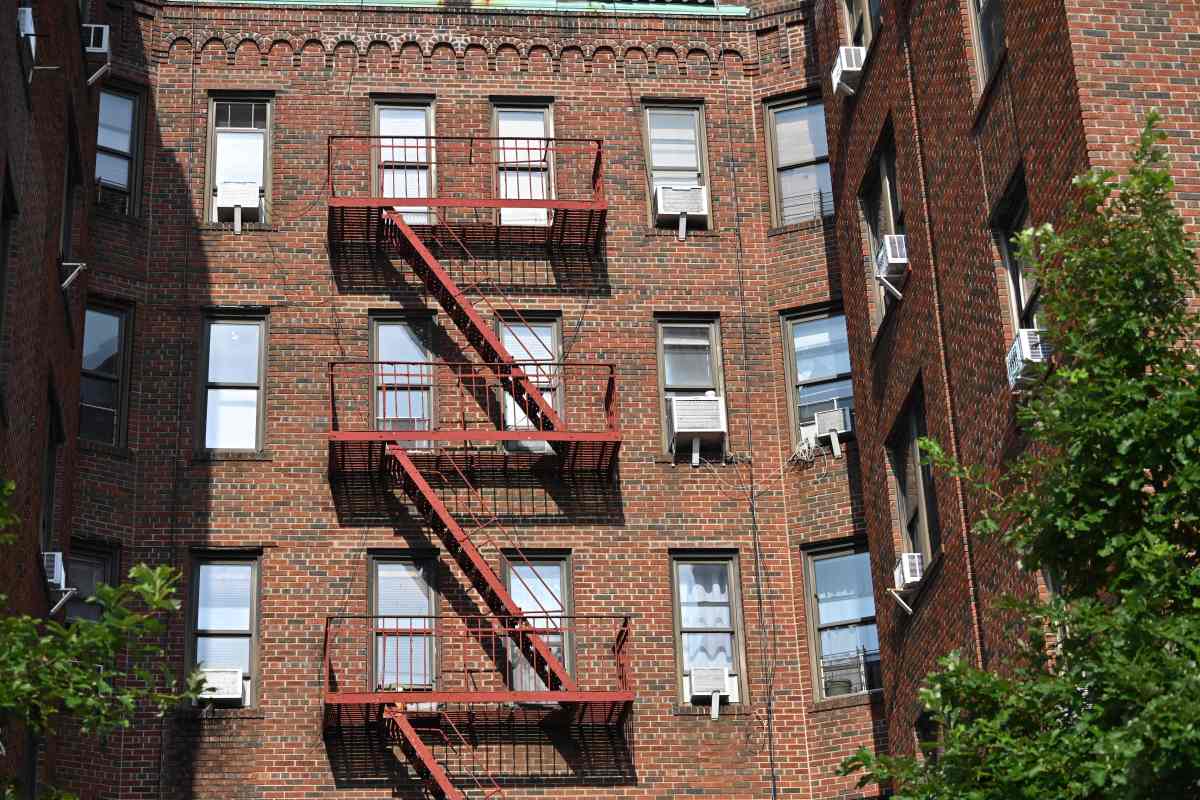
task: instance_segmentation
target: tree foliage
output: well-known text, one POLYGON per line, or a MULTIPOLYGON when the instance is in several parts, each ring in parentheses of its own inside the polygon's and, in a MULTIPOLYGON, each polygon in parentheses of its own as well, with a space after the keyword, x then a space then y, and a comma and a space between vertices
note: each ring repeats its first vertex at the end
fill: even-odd
POLYGON ((939 732, 938 742, 922 743, 926 758, 878 756, 863 750, 842 764, 843 774, 863 772, 861 784, 891 784, 899 798, 965 800, 1163 798, 1200 798, 1200 380, 1200 320, 1188 304, 1200 290, 1192 245, 1171 199, 1173 185, 1156 117, 1149 118, 1126 178, 1098 170, 1075 179, 1081 200, 1060 232, 1046 225, 1019 234, 1019 256, 1038 278, 1054 359, 1017 413, 1030 444, 998 482, 986 482, 983 470, 954 464, 933 441, 921 442, 931 461, 992 500, 974 530, 1007 541, 1028 569, 1045 568, 1055 579, 1059 593, 1048 603, 1012 600, 1027 628, 1020 654, 997 672, 980 671, 955 653, 942 660, 941 671, 929 677, 920 695, 939 732))

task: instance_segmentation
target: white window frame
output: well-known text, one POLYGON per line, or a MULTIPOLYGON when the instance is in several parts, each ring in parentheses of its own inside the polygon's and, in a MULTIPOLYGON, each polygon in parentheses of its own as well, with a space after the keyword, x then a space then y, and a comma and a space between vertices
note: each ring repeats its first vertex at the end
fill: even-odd
MULTIPOLYGON (((822 624, 820 618, 816 563, 822 560, 839 558, 869 552, 866 542, 853 542, 816 548, 805 552, 805 580, 809 588, 806 594, 809 622, 809 630, 817 699, 827 699, 831 697, 880 691, 882 687, 879 670, 879 651, 875 651, 873 659, 870 653, 863 651, 863 663, 859 666, 863 671, 864 687, 859 692, 828 694, 828 683, 825 677, 826 654, 822 650, 821 635, 824 630, 855 626, 875 625, 878 634, 877 613, 870 616, 822 624)), ((868 579, 874 584, 868 563, 868 579)))
POLYGON ((709 171, 707 165, 707 146, 705 134, 705 117, 703 103, 687 103, 649 102, 644 105, 645 153, 647 173, 647 183, 650 193, 650 208, 652 218, 654 209, 654 197, 660 180, 664 180, 663 185, 691 185, 693 177, 695 185, 707 186, 709 182, 709 171), (656 114, 669 114, 676 115, 687 114, 691 116, 696 145, 696 170, 690 170, 674 167, 658 168, 655 164, 654 152, 653 119, 656 114), (669 173, 669 176, 659 176, 655 173, 669 173), (681 180, 670 180, 675 177, 681 180))
POLYGON ((198 668, 199 639, 203 637, 248 639, 249 643, 249 672, 243 673, 243 684, 249 681, 249 688, 245 690, 243 701, 220 701, 237 706, 256 706, 260 686, 259 627, 261 592, 261 558, 258 554, 238 553, 203 553, 194 557, 192 561, 190 596, 191 601, 188 622, 187 662, 190 669, 198 668), (249 611, 248 629, 203 629, 199 627, 201 571, 203 567, 211 565, 246 566, 251 567, 251 577, 249 611))
MULTIPOLYGON (((386 170, 403 170, 406 196, 410 170, 419 175, 421 170, 426 172, 427 192, 423 197, 432 198, 437 196, 436 140, 434 103, 427 100, 381 100, 373 101, 371 115, 372 135, 378 137, 379 148, 372 148, 372 189, 374 196, 386 197, 383 177, 386 170), (381 112, 388 109, 403 109, 424 111, 426 136, 430 138, 423 143, 408 141, 408 137, 394 137, 382 138, 381 112), (401 158, 389 158, 385 160, 385 156, 395 156, 398 152, 401 158), (410 154, 415 158, 409 159, 410 154)), ((438 221, 437 211, 427 206, 398 206, 394 209, 401 212, 406 222, 411 225, 425 225, 434 224, 438 221)))
POLYGON ((228 316, 207 316, 204 325, 202 384, 203 388, 199 421, 199 449, 210 452, 261 452, 265 442, 267 344, 268 328, 266 315, 228 316), (253 448, 219 448, 207 446, 209 398, 211 392, 219 389, 252 389, 257 391, 255 434, 255 444, 253 448), (214 325, 241 325, 258 328, 257 382, 224 382, 211 380, 211 332, 214 325))
MULTIPOLYGON (((785 315, 783 319, 784 351, 788 356, 786 368, 789 379, 790 417, 792 423, 794 438, 797 442, 804 436, 805 430, 811 427, 815 430, 815 423, 811 420, 805 421, 800 418, 800 396, 802 387, 812 387, 852 380, 852 372, 848 371, 802 381, 797 372, 794 332, 797 326, 819 320, 841 318, 844 327, 846 323, 846 315, 842 309, 832 309, 816 313, 797 313, 785 315)), ((853 386, 849 395, 835 397, 835 409, 850 408, 853 421, 853 386)), ((849 339, 847 335, 847 356, 849 356, 849 339)))
MULTIPOLYGON (((553 104, 535 102, 523 103, 508 101, 494 104, 492 108, 492 128, 498 144, 495 174, 496 188, 496 197, 502 199, 551 200, 556 197, 555 188, 554 151, 552 147, 536 148, 543 158, 526 160, 501 148, 508 142, 510 147, 528 146, 529 139, 518 137, 506 137, 502 130, 503 116, 508 113, 542 113, 543 139, 555 138, 553 104), (516 176, 517 198, 508 198, 506 176, 516 176), (535 197, 534 175, 542 175, 542 198, 535 197), (527 176, 528 197, 523 196, 522 186, 523 176, 527 176), (515 158, 520 164, 511 163, 515 158)), ((536 208, 502 208, 497 216, 501 226, 526 226, 545 227, 551 223, 550 209, 536 208)))
POLYGON ((209 112, 210 125, 209 140, 209 156, 207 168, 205 199, 205 219, 208 224, 228 224, 229 220, 221 221, 217 203, 218 186, 216 182, 219 170, 218 157, 218 142, 222 133, 238 133, 243 134, 254 131, 260 131, 263 139, 263 160, 257 220, 251 220, 247 209, 243 207, 243 222, 266 224, 270 221, 271 189, 272 134, 274 119, 274 98, 270 96, 232 96, 217 95, 210 97, 209 112), (222 126, 218 124, 219 107, 224 104, 261 104, 265 106, 265 118, 263 127, 254 126, 254 111, 251 112, 251 127, 222 126))
POLYGON ((731 647, 732 673, 736 675, 737 697, 729 696, 729 702, 733 704, 748 703, 748 686, 744 648, 745 629, 742 612, 739 560, 736 553, 722 552, 677 552, 670 555, 670 573, 674 626, 678 698, 683 705, 694 704, 689 692, 690 677, 684 667, 684 655, 683 636, 688 633, 716 633, 731 635, 731 647), (728 581, 730 624, 728 628, 707 628, 687 627, 683 626, 681 599, 679 589, 679 566, 683 564, 706 564, 719 563, 726 565, 728 581))

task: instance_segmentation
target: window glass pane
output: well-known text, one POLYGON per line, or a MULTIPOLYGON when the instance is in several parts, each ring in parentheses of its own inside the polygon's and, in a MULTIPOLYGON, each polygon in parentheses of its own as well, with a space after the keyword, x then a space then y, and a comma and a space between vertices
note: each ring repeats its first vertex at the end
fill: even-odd
POLYGON ((825 162, 806 166, 788 168, 778 171, 779 188, 780 220, 782 224, 789 224, 823 215, 832 211, 832 189, 829 165, 825 162))
POLYGON ((705 563, 681 563, 677 565, 678 588, 682 628, 728 628, 732 627, 729 588, 729 571, 728 564, 721 562, 705 563))
MULTIPOLYGON (((546 161, 546 152, 545 143, 540 140, 548 136, 545 111, 541 109, 518 110, 514 109, 502 109, 497 112, 497 135, 504 138, 499 144, 498 162, 514 165, 543 165, 546 161)), ((512 196, 529 197, 527 194, 512 196)))
POLYGON ((775 131, 777 163, 780 167, 817 160, 828 156, 824 114, 824 109, 819 103, 778 110, 775 114, 775 131))
MULTIPOLYGON (((378 106, 377 111, 377 122, 379 135, 387 137, 407 137, 382 140, 380 158, 381 162, 392 162, 429 163, 429 144, 425 139, 408 137, 425 137, 429 135, 428 118, 428 109, 423 107, 408 107, 378 106)), ((394 196, 416 196, 414 195, 390 195, 394 196)))
POLYGON ((227 631, 250 631, 253 575, 253 567, 248 564, 232 564, 210 563, 200 565, 198 577, 198 602, 196 626, 198 630, 227 631))
POLYGON ((866 552, 815 559, 813 565, 816 588, 819 624, 823 626, 848 620, 856 620, 874 616, 875 612, 869 558, 866 552))
POLYGON ((207 637, 201 636, 196 639, 196 660, 198 666, 212 668, 234 668, 241 669, 244 676, 250 674, 250 648, 251 642, 249 637, 207 637))
MULTIPOLYGON (((432 614, 430 590, 423 571, 420 566, 411 562, 377 562, 375 566, 375 614, 387 616, 428 616, 432 614)), ((421 621, 420 626, 427 625, 421 621)))
POLYGON ((265 134, 254 131, 220 131, 216 134, 215 163, 213 170, 214 183, 219 189, 224 183, 243 184, 261 187, 263 183, 265 148, 265 134))
POLYGON ((670 387, 685 387, 710 388, 715 386, 710 335, 710 328, 706 326, 664 326, 663 331, 664 375, 666 384, 670 387))
POLYGON ((853 408, 853 392, 851 380, 842 380, 801 386, 797 389, 799 416, 801 424, 811 422, 816 412, 840 408, 853 408))
POLYGON ((879 645, 876 624, 854 625, 821 630, 821 651, 823 659, 833 659, 856 653, 860 650, 869 653, 876 653, 879 649, 879 645))
POLYGON ((699 151, 697 131, 698 111, 651 109, 648 113, 650 134, 651 161, 653 169, 687 169, 699 171, 699 151))
POLYGON ((256 324, 228 323, 211 323, 209 327, 209 361, 208 380, 214 383, 257 383, 260 348, 260 326, 256 324))
POLYGON ((133 98, 106 92, 101 92, 99 108, 98 133, 98 146, 126 153, 132 153, 132 134, 135 102, 133 98))
POLYGON ((381 430, 429 430, 431 425, 430 392, 426 389, 400 389, 380 388, 377 393, 376 421, 381 430))
POLYGON ((83 368, 116 376, 120 368, 120 340, 121 316, 116 314, 90 308, 86 310, 83 355, 83 368))
POLYGON ((96 152, 96 178, 108 185, 122 189, 129 189, 129 173, 130 163, 128 159, 102 152, 96 152))
MULTIPOLYGON (((516 562, 510 565, 509 590, 514 600, 522 611, 535 615, 545 615, 564 611, 564 564, 560 561, 552 562, 516 562)), ((558 622, 555 617, 533 622, 537 625, 554 627, 558 622)))
POLYGON ((553 361, 557 360, 555 334, 556 325, 552 322, 534 323, 507 322, 501 327, 502 343, 516 361, 553 361))
POLYGON ((376 355, 378 361, 414 361, 421 362, 430 360, 428 352, 413 326, 404 322, 382 322, 376 324, 376 355))
POLYGON ((265 129, 266 121, 267 103, 246 101, 236 102, 223 101, 216 104, 216 127, 223 127, 255 129, 265 129))
POLYGON ((257 447, 258 389, 209 389, 206 424, 206 447, 212 449, 253 449, 257 447))
POLYGON ((98 408, 83 403, 80 410, 79 430, 81 437, 93 441, 115 443, 116 421, 116 413, 113 409, 98 408))
POLYGON ((430 636, 424 634, 388 633, 376 634, 376 680, 381 687, 427 686, 432 684, 432 644, 430 636))
POLYGON ((792 326, 793 349, 795 354, 796 381, 800 383, 832 377, 850 372, 847 335, 844 315, 795 322, 792 326))
POLYGON ((81 381, 81 400, 85 405, 96 406, 109 409, 115 409, 117 397, 117 383, 112 380, 82 376, 81 381))
POLYGON ((716 668, 725 667, 734 673, 733 650, 733 637, 731 633, 683 633, 682 638, 683 662, 683 671, 689 671, 695 668, 716 668))

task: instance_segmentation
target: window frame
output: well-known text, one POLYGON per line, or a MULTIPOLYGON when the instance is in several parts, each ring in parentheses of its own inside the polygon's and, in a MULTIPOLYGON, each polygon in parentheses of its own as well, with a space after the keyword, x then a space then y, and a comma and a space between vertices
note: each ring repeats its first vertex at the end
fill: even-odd
MULTIPOLYGON (((112 441, 106 442, 82 436, 82 425, 78 437, 82 441, 91 444, 110 445, 114 447, 122 447, 126 444, 129 406, 130 378, 132 367, 132 354, 134 309, 126 304, 97 297, 89 297, 85 310, 84 340, 86 343, 86 311, 90 310, 115 316, 119 319, 119 333, 118 337, 120 358, 118 373, 115 377, 94 372, 81 366, 81 377, 116 382, 116 390, 115 394, 117 406, 114 410, 114 435, 112 441)), ((84 405, 81 391, 80 406, 84 405)))
POLYGON ((975 67, 979 83, 978 95, 982 95, 998 73, 1007 49, 1007 20, 1003 0, 967 0, 969 11, 975 67), (999 40, 992 42, 986 38, 983 25, 987 10, 991 10, 997 14, 999 33, 999 40))
MULTIPOLYGON (((92 560, 100 563, 104 574, 103 583, 115 586, 118 580, 120 565, 120 549, 108 543, 92 540, 72 539, 69 556, 65 557, 64 562, 68 586, 78 587, 71 576, 71 562, 79 558, 92 560)), ((65 607, 65 619, 69 622, 79 619, 87 619, 72 612, 85 604, 87 597, 80 593, 68 601, 65 607)))
MULTIPOLYGON (((261 635, 260 627, 262 596, 262 586, 261 553, 257 551, 238 551, 207 550, 193 552, 190 559, 189 588, 189 612, 187 617, 186 664, 189 672, 198 668, 198 639, 202 636, 217 638, 248 638, 250 642, 249 653, 249 691, 244 691, 244 701, 222 700, 206 700, 202 702, 225 706, 250 708, 258 705, 262 680, 260 655, 261 635), (202 566, 213 564, 251 567, 250 618, 247 632, 199 628, 199 603, 200 575, 202 566)), ((243 687, 247 679, 247 675, 243 675, 243 687)))
POLYGON ((704 703, 694 703, 692 697, 685 696, 683 634, 688 633, 720 632, 732 634, 732 659, 738 685, 738 698, 736 704, 730 699, 730 705, 748 706, 750 702, 748 691, 749 685, 745 652, 745 626, 743 617, 739 555, 736 551, 722 550, 681 550, 671 552, 669 558, 669 572, 672 607, 677 701, 683 706, 702 706, 704 703), (680 599, 678 566, 693 563, 722 563, 727 565, 729 580, 729 597, 731 630, 727 631, 710 628, 685 630, 682 624, 682 611, 680 599))
POLYGON ((1028 201, 1022 191, 1001 223, 992 230, 1005 271, 1005 290, 1014 337, 1021 329, 1039 329, 1038 319, 1041 309, 1041 287, 1033 276, 1029 275, 1024 264, 1018 259, 1013 238, 1029 225, 1030 210, 1028 201))
POLYGON ((922 554, 925 571, 941 555, 943 543, 936 503, 936 490, 931 466, 922 463, 917 439, 927 434, 923 396, 919 391, 899 417, 888 440, 887 457, 891 481, 896 491, 897 508, 903 552, 918 552, 922 554), (908 487, 908 476, 910 468, 916 477, 915 486, 908 487), (915 517, 917 527, 914 535, 908 527, 915 517), (910 514, 910 505, 916 505, 915 515, 910 514))
MULTIPOLYGON (((664 342, 664 332, 666 327, 674 325, 696 327, 707 326, 709 333, 709 348, 714 384, 713 389, 726 405, 726 416, 728 420, 728 402, 726 398, 721 341, 720 316, 715 314, 708 315, 663 315, 655 317, 656 351, 659 397, 661 443, 662 453, 670 454, 670 442, 667 435, 668 403, 668 392, 678 391, 669 387, 666 380, 666 354, 664 342)), ((723 449, 728 452, 728 435, 723 449)), ((684 386, 680 391, 694 390, 684 386)))
POLYGON ((875 277, 875 260, 885 235, 906 235, 904 206, 897 177, 897 156, 894 137, 889 126, 872 156, 869 169, 860 186, 858 194, 860 217, 866 228, 866 237, 869 249, 868 254, 869 283, 873 288, 873 306, 877 309, 876 322, 881 320, 900 302, 884 288, 875 277), (877 193, 877 205, 872 203, 877 193), (881 227, 880 222, 887 223, 881 227))
MULTIPOLYGON (((563 595, 560 599, 562 607, 561 614, 568 619, 568 623, 564 628, 562 635, 563 665, 569 675, 574 676, 575 660, 575 637, 571 628, 570 619, 574 614, 574 561, 572 551, 568 549, 524 549, 518 550, 506 549, 501 551, 501 579, 507 591, 512 594, 512 567, 526 564, 553 563, 561 566, 562 583, 561 590, 563 595)), ((510 678, 510 686, 515 685, 516 668, 510 678)))
MULTIPOLYGON (((7 382, 8 364, 8 341, 6 328, 8 321, 8 301, 11 259, 17 220, 19 219, 20 211, 12 181, 11 170, 6 162, 4 168, 3 184, 0 188, 0 388, 7 382)), ((0 417, 7 426, 7 420, 3 392, 0 392, 0 417)))
POLYGON ((679 111, 694 112, 697 149, 697 166, 698 184, 710 188, 710 220, 712 203, 706 129, 705 103, 699 100, 662 100, 642 99, 643 151, 645 161, 648 211, 651 227, 656 226, 655 199, 656 188, 654 175, 655 171, 653 159, 651 115, 656 111, 681 112, 679 111))
POLYGON ((64 163, 64 176, 62 192, 58 259, 59 265, 72 262, 74 255, 74 243, 79 190, 83 183, 83 168, 77 142, 77 130, 73 113, 69 113, 67 129, 66 153, 64 163))
MULTIPOLYGON (((560 311, 533 311, 507 312, 500 311, 494 319, 494 329, 498 338, 503 342, 505 331, 515 325, 524 326, 547 324, 552 326, 552 339, 549 343, 553 350, 554 360, 546 363, 561 363, 563 359, 563 319, 560 311)), ((518 452, 552 453, 553 449, 549 442, 530 440, 510 440, 500 442, 502 449, 518 452)), ((565 373, 559 372, 550 405, 561 416, 565 413, 566 405, 565 373)), ((507 395, 502 389, 498 399, 505 430, 514 430, 507 419, 507 395)), ((510 349, 510 354, 516 362, 529 361, 527 354, 512 353, 510 349)), ((533 380, 534 385, 542 389, 539 381, 533 380)))
MULTIPOLYGON (((373 196, 383 197, 383 187, 381 181, 384 163, 397 163, 401 168, 426 167, 429 173, 428 182, 428 198, 437 198, 437 160, 436 143, 431 139, 428 144, 427 163, 413 162, 383 162, 382 157, 382 141, 384 137, 380 132, 380 110, 389 108, 419 109, 425 111, 427 136, 436 137, 436 110, 434 97, 408 97, 373 97, 371 102, 370 135, 376 137, 381 147, 372 151, 372 165, 371 188, 373 196)), ((434 224, 437 209, 426 206, 414 206, 413 209, 425 209, 406 212, 414 215, 425 214, 427 222, 414 224, 434 224)), ((386 137, 403 139, 404 137, 386 137)))
POLYGON ((48 390, 48 399, 46 440, 47 444, 43 459, 41 481, 41 505, 39 519, 39 535, 42 552, 51 552, 54 545, 54 538, 56 518, 55 506, 57 501, 60 474, 58 460, 66 440, 62 410, 52 385, 48 390))
MULTIPOLYGON (((207 152, 205 174, 203 227, 219 227, 233 225, 215 220, 216 211, 215 182, 217 166, 216 159, 216 147, 219 130, 216 121, 217 104, 222 103, 266 103, 266 121, 264 130, 264 148, 263 181, 261 203, 262 212, 257 222, 243 222, 243 225, 270 225, 272 217, 272 192, 273 130, 275 122, 275 98, 272 92, 258 92, 236 93, 214 92, 209 95, 208 111, 207 152)), ((230 130, 258 130, 248 128, 230 130)))
MULTIPOLYGON (((491 102, 490 121, 491 136, 500 139, 500 117, 502 112, 509 111, 526 112, 541 111, 543 115, 543 128, 546 139, 555 139, 554 104, 552 100, 531 98, 526 101, 520 98, 507 97, 502 99, 493 98, 491 102)), ((546 183, 545 200, 556 200, 556 151, 551 147, 547 152, 546 165, 544 169, 546 183)), ((494 193, 495 198, 501 198, 503 183, 500 176, 505 169, 516 172, 527 171, 538 171, 533 169, 523 170, 518 167, 503 167, 498 159, 493 171, 494 193)), ((550 209, 546 209, 546 221, 543 223, 503 222, 503 208, 496 208, 496 224, 543 226, 550 227, 552 220, 550 209)), ((504 137, 520 140, 522 137, 504 137)))
MULTIPOLYGON (((122 215, 133 217, 138 216, 140 212, 141 180, 143 167, 142 158, 144 127, 143 113, 144 103, 144 90, 104 84, 99 94, 109 94, 131 100, 133 104, 130 133, 130 152, 126 154, 99 144, 99 136, 97 132, 97 156, 102 153, 113 157, 129 160, 129 185, 123 193, 118 187, 108 186, 109 190, 125 194, 125 208, 122 215)), ((97 174, 95 178, 97 197, 96 208, 108 208, 98 200, 103 191, 104 185, 97 174)))
MULTIPOLYGON (((802 431, 812 423, 801 423, 799 418, 800 382, 797 374, 794 329, 796 325, 818 320, 842 317, 844 327, 848 324, 846 313, 841 306, 831 306, 818 310, 805 312, 801 311, 781 314, 781 320, 789 401, 789 421, 794 443, 799 444, 802 438, 802 431)), ((852 371, 804 382, 804 386, 814 386, 846 380, 852 380, 852 371)), ((842 432, 842 436, 854 436, 854 424, 853 385, 851 385, 850 403, 851 415, 851 430, 842 432)), ((847 328, 847 359, 850 353, 850 344, 847 328)))
POLYGON ((832 187, 832 175, 828 149, 828 133, 826 127, 826 142, 825 155, 811 160, 784 164, 780 160, 776 118, 778 114, 792 109, 813 106, 821 109, 823 126, 825 122, 823 99, 818 95, 811 95, 766 104, 766 125, 772 225, 779 227, 808 223, 819 219, 824 220, 833 216, 835 211, 832 190, 827 198, 821 193, 819 213, 807 215, 802 218, 788 222, 784 221, 781 173, 786 170, 824 165, 828 168, 832 187))
MULTIPOLYGON (((855 540, 824 544, 804 550, 804 571, 806 611, 809 640, 810 666, 812 670, 815 699, 819 701, 846 696, 862 696, 882 691, 882 680, 878 685, 844 695, 827 695, 822 663, 824 656, 821 643, 822 630, 853 625, 875 625, 878 635, 878 609, 873 616, 821 625, 819 614, 818 587, 816 577, 816 561, 870 552, 867 541, 862 539, 855 540)), ((868 576, 874 592, 874 579, 868 561, 868 576)), ((871 679, 869 673, 864 676, 868 685, 871 679)), ((880 651, 876 651, 878 665, 880 651)))
MULTIPOLYGON (((442 594, 439 583, 439 560, 436 551, 407 551, 403 552, 373 552, 368 555, 367 610, 373 628, 375 617, 386 616, 378 613, 379 592, 378 587, 378 565, 383 564, 410 563, 419 570, 425 579, 432 619, 430 625, 434 632, 428 637, 431 643, 427 666, 430 671, 430 682, 427 686, 414 684, 410 686, 436 690, 439 684, 442 649, 439 645, 437 620, 442 606, 442 594)), ((372 632, 368 655, 370 687, 383 685, 379 682, 377 634, 372 632)))
POLYGON ((197 417, 197 427, 198 433, 196 447, 198 452, 210 454, 260 454, 265 450, 268 388, 267 374, 269 325, 269 315, 266 311, 240 314, 232 311, 216 311, 204 316, 203 327, 201 366, 198 372, 199 386, 199 413, 197 417), (209 392, 213 389, 240 389, 253 388, 258 391, 255 448, 212 448, 207 446, 207 421, 209 392), (211 364, 211 329, 214 324, 234 324, 255 325, 259 326, 258 384, 213 382, 209 379, 211 364))
MULTIPOLYGON (((379 327, 402 324, 409 327, 424 346, 428 361, 432 363, 437 361, 434 355, 433 340, 434 312, 382 312, 369 314, 369 329, 368 360, 373 363, 379 362, 379 327)), ((437 385, 437 367, 433 366, 430 371, 430 380, 429 384, 411 383, 402 386, 425 388, 428 392, 429 430, 436 430, 440 422, 437 385)), ((370 410, 372 425, 377 427, 380 419, 378 404, 379 392, 383 385, 381 381, 372 379, 370 410)), ((433 443, 414 440, 407 444, 410 450, 428 449, 433 443)), ((402 384, 388 384, 397 387, 402 384)))
POLYGON ((843 0, 842 5, 843 16, 846 24, 846 43, 852 46, 858 46, 870 49, 882 28, 882 0, 843 0), (857 23, 861 24, 861 42, 856 35, 858 25, 857 23), (875 9, 871 9, 874 2, 875 9))

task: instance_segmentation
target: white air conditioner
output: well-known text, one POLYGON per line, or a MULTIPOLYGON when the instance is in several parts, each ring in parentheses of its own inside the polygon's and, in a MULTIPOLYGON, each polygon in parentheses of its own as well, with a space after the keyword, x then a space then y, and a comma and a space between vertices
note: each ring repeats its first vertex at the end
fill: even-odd
POLYGON ((894 579, 895 589, 900 592, 905 592, 916 588, 921 582, 923 575, 923 557, 921 553, 913 552, 900 553, 894 571, 894 579))
POLYGON ((686 214, 689 227, 694 224, 707 225, 709 214, 709 197, 707 185, 677 186, 661 185, 656 187, 654 195, 656 223, 667 225, 676 223, 682 214, 686 214))
POLYGON ((43 565, 47 581, 52 589, 61 590, 66 589, 66 580, 63 556, 62 552, 42 552, 43 565))
POLYGON ((36 57, 36 34, 33 7, 20 7, 17 9, 18 17, 17 19, 20 36, 24 37, 30 49, 30 54, 36 57))
POLYGON ((232 209, 238 206, 242 207, 244 214, 248 209, 256 212, 260 204, 260 183, 253 181, 226 181, 218 184, 215 191, 216 195, 215 204, 218 209, 232 209))
POLYGON ((866 54, 866 47, 840 47, 832 72, 832 84, 836 92, 847 94, 853 94, 858 87, 866 54))
POLYGON ((109 39, 110 26, 106 25, 92 24, 84 24, 82 25, 84 49, 86 53, 108 56, 110 52, 109 39))
POLYGON ((695 700, 708 700, 715 691, 723 699, 735 703, 740 702, 738 682, 738 675, 730 672, 726 666, 717 668, 693 668, 684 677, 685 687, 685 695, 695 700))
POLYGON ((243 700, 245 689, 242 670, 235 668, 202 668, 200 671, 205 681, 205 686, 200 695, 200 699, 217 700, 243 700))
POLYGON ((907 273, 909 261, 907 256, 906 235, 884 235, 875 258, 876 278, 883 280, 901 278, 907 273))
POLYGON ((844 433, 852 430, 852 422, 849 408, 838 408, 834 409, 816 412, 814 416, 814 436, 818 438, 825 437, 838 433, 844 433))
POLYGON ((1048 357, 1050 350, 1048 343, 1043 338, 1043 331, 1035 329, 1020 329, 1013 341, 1007 356, 1007 370, 1010 387, 1014 389, 1020 388, 1028 384, 1030 380, 1029 365, 1044 362, 1048 357))
POLYGON ((668 436, 673 451, 678 444, 692 442, 721 443, 727 431, 725 404, 722 396, 710 391, 703 396, 668 398, 668 436))

